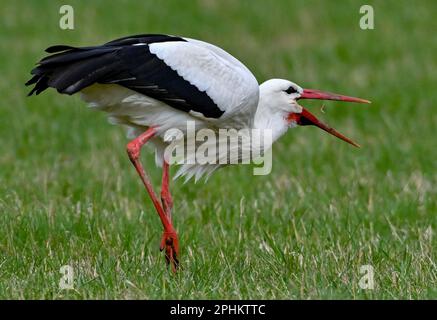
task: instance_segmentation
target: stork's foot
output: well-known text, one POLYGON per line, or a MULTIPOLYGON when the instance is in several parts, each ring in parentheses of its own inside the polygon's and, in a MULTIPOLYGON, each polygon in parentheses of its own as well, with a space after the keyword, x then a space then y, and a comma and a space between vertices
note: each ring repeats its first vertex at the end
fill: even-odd
POLYGON ((171 265, 172 271, 176 272, 179 267, 179 259, 178 261, 179 253, 179 248, 178 237, 176 231, 172 230, 174 231, 164 231, 163 234, 161 242, 160 249, 162 252, 165 248, 165 256, 167 264, 167 265, 171 265))

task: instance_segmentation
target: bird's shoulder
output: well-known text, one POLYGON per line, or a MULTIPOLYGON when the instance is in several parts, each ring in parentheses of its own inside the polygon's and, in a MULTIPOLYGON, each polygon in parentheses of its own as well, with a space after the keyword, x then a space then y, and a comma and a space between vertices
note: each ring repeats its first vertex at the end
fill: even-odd
POLYGON ((237 116, 241 113, 247 113, 248 109, 255 110, 258 102, 259 94, 259 85, 254 75, 245 65, 232 55, 219 47, 207 42, 190 38, 170 35, 154 34, 156 35, 140 35, 122 38, 109 42, 104 46, 121 46, 118 56, 129 65, 130 73, 137 79, 129 82, 130 88, 156 98, 165 95, 163 101, 173 106, 188 112, 197 117, 213 119, 223 119, 237 116), (152 94, 151 90, 157 91, 152 94))
POLYGON ((199 91, 204 92, 211 98, 220 109, 226 113, 232 113, 238 110, 242 105, 257 105, 259 94, 259 86, 255 77, 249 69, 236 58, 224 50, 212 44, 198 40, 188 38, 184 38, 185 42, 168 42, 154 43, 149 45, 150 51, 176 72, 186 81, 195 86, 199 91))

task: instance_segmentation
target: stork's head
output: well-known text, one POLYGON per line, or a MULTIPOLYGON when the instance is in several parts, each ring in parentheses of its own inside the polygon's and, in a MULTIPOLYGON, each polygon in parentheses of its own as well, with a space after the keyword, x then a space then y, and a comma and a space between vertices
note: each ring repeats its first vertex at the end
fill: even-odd
POLYGON ((266 121, 266 119, 273 119, 268 122, 277 122, 275 123, 269 123, 268 127, 276 130, 275 126, 279 126, 279 134, 285 132, 284 128, 299 126, 313 125, 357 147, 360 147, 356 143, 322 122, 305 108, 298 104, 298 100, 303 99, 335 100, 340 101, 362 103, 370 103, 370 101, 358 98, 311 89, 304 89, 291 81, 279 79, 271 79, 260 85, 260 91, 259 114, 257 111, 256 121, 266 121))

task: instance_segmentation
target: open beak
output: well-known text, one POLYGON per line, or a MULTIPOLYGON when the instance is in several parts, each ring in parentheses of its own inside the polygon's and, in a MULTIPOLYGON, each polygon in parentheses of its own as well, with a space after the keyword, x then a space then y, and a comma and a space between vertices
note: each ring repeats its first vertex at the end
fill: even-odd
MULTIPOLYGON (((314 115, 306 109, 302 107, 302 113, 291 113, 289 116, 289 121, 293 121, 302 126, 307 125, 313 125, 318 127, 323 130, 348 143, 356 147, 360 147, 361 146, 322 122, 314 115)), ((310 89, 304 89, 304 90, 299 99, 309 99, 332 100, 361 103, 370 103, 370 101, 358 98, 336 94, 332 93, 324 92, 318 90, 310 89)))

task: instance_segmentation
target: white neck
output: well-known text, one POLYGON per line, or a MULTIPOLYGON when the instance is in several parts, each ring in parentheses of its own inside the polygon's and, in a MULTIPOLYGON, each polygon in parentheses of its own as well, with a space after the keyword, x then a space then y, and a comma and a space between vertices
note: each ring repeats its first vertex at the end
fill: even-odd
POLYGON ((264 95, 262 89, 260 92, 260 96, 258 105, 254 120, 254 124, 253 125, 255 129, 268 130, 272 130, 272 138, 274 142, 282 136, 286 132, 289 127, 286 119, 287 113, 282 110, 271 105, 268 95, 264 95))

